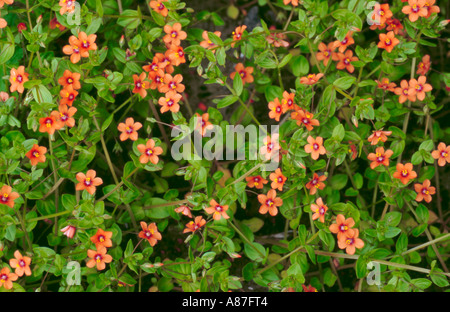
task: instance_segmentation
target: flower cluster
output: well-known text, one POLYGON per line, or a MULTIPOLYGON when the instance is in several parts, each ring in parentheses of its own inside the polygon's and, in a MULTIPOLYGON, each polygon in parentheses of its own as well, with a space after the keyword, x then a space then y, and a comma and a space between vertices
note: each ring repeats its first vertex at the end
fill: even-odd
POLYGON ((340 249, 345 249, 347 254, 352 255, 355 253, 356 248, 360 249, 364 247, 364 243, 362 239, 359 238, 359 230, 352 227, 356 224, 353 218, 346 219, 344 215, 340 214, 336 218, 336 222, 330 225, 329 229, 332 233, 337 234, 338 245, 340 249))

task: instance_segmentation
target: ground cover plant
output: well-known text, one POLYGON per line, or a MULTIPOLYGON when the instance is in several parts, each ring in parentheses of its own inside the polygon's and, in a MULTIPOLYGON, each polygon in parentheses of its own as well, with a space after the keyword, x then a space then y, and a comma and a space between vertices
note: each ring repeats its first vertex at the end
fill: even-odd
POLYGON ((449 98, 450 89, 448 24, 450 2, 437 0, 343 1, 306 0, 200 1, 159 0, 143 1, 0 0, 0 173, 0 292, 169 292, 243 292, 334 292, 338 291, 435 292, 448 291, 450 155, 449 98))

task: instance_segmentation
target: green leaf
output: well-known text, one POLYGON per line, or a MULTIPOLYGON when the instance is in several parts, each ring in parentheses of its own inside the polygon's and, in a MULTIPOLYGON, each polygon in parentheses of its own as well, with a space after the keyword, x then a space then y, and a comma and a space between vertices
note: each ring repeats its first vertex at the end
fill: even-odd
POLYGON ((345 90, 349 88, 353 85, 356 80, 356 78, 352 76, 348 76, 337 79, 333 83, 333 85, 343 90, 345 90))
POLYGON ((238 96, 234 95, 228 95, 217 102, 217 107, 218 109, 226 107, 234 103, 238 100, 238 96))
POLYGON ((330 180, 330 186, 335 190, 340 190, 344 188, 348 181, 348 176, 345 174, 336 174, 338 175, 333 175, 330 180))
POLYGON ((359 257, 357 261, 356 262, 355 269, 357 277, 358 278, 360 279, 366 276, 367 272, 367 259, 366 261, 365 257, 359 257))
POLYGON ((235 91, 237 96, 240 96, 242 94, 243 88, 243 82, 241 77, 239 73, 238 73, 234 76, 233 83, 233 88, 235 91))
MULTIPOLYGON (((140 23, 141 21, 140 12, 134 10, 126 9, 128 10, 124 10, 120 16, 117 21, 117 24, 124 27, 128 29, 136 29, 140 23)), ((153 14, 151 15, 155 17, 153 14)), ((160 14, 155 14, 158 15, 160 14)), ((155 21, 158 23, 156 20, 155 21)), ((153 13, 153 9, 152 12, 153 13)))
POLYGON ((429 213, 428 208, 423 205, 424 204, 419 204, 417 208, 416 209, 416 213, 419 219, 418 221, 421 223, 428 223, 429 217, 429 213))
POLYGON ((430 275, 430 277, 434 284, 435 284, 440 287, 446 287, 450 284, 449 283, 446 276, 442 274, 436 273, 434 272, 438 272, 442 273, 442 270, 436 267, 430 275))
POLYGON ((432 283, 430 280, 423 278, 416 278, 418 279, 413 279, 409 282, 420 289, 426 289, 430 287, 432 283))
POLYGON ((309 73, 309 69, 310 69, 308 60, 302 55, 297 55, 292 58, 291 65, 292 71, 295 77, 296 76, 303 76, 309 73))
POLYGON ((11 43, 8 42, 4 44, 0 52, 0 65, 3 64, 4 64, 14 55, 15 49, 15 45, 11 43))

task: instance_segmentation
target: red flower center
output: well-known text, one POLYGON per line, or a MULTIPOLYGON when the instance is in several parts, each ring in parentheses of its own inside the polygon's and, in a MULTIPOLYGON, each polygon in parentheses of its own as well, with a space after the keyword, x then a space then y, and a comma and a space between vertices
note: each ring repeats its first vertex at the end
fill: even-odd
POLYGON ((283 180, 282 177, 278 177, 278 182, 281 183, 282 183, 283 180))
POLYGON ((346 43, 347 45, 348 39, 346 36, 342 42, 341 40, 341 44, 345 45, 346 43))
POLYGON ((319 149, 319 145, 316 143, 313 144, 313 149, 315 150, 319 149))
POLYGON ((171 33, 171 37, 174 38, 176 38, 178 34, 177 33, 176 31, 172 31, 171 33))
POLYGON ((36 158, 40 156, 37 150, 36 150, 32 152, 31 155, 36 158))
POLYGON ((145 155, 151 156, 153 154, 153 150, 149 148, 150 149, 147 149, 145 153, 147 154, 145 155))
POLYGON ((73 100, 74 99, 74 95, 72 94, 71 93, 68 97, 69 100, 73 100))
POLYGON ((17 81, 20 83, 22 83, 23 79, 22 75, 17 75, 17 81))
POLYGON ((83 41, 82 43, 82 47, 86 49, 89 48, 90 44, 88 41, 83 41))
POLYGON ((221 212, 223 211, 223 207, 219 205, 218 204, 215 208, 216 211, 221 212))
POLYGON ((345 58, 343 61, 345 65, 349 65, 350 63, 350 59, 349 58, 345 58))
POLYGON ((2 274, 1 276, 0 274, 0 279, 1 281, 5 281, 8 280, 8 276, 6 274, 2 274))
POLYGON ((274 203, 272 199, 267 199, 266 201, 266 205, 270 207, 273 206, 274 203))
POLYGON ((26 265, 25 261, 21 259, 18 263, 20 267, 25 267, 26 265))

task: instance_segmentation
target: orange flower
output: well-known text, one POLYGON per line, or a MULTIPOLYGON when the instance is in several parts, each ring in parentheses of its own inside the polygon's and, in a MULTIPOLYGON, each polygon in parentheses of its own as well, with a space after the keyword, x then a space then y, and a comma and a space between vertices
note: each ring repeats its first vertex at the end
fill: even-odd
POLYGON ((416 102, 416 90, 410 86, 410 85, 407 80, 402 80, 400 84, 400 87, 396 87, 394 91, 396 95, 399 95, 399 103, 401 104, 408 100, 412 102, 416 102))
POLYGON ((425 179, 422 185, 418 183, 414 184, 414 188, 417 194, 416 201, 419 202, 423 200, 425 200, 428 204, 432 199, 431 195, 434 195, 436 192, 435 187, 430 186, 431 184, 430 179, 425 179))
POLYGON ((207 120, 209 120, 209 114, 207 113, 205 113, 201 115, 198 113, 195 114, 195 115, 198 119, 196 129, 197 131, 198 129, 201 135, 201 136, 205 136, 206 132, 209 130, 213 129, 213 124, 207 120))
POLYGON ((289 46, 289 42, 283 39, 286 39, 286 35, 282 33, 269 33, 271 34, 267 36, 266 39, 268 43, 273 45, 274 47, 278 47, 282 46, 286 48, 289 46))
POLYGON ((93 195, 96 190, 96 187, 102 184, 103 184, 103 180, 101 178, 97 177, 96 176, 96 171, 91 169, 87 171, 86 176, 84 173, 80 173, 82 172, 77 173, 76 178, 79 183, 76 184, 76 190, 79 191, 86 190, 89 194, 93 195))
POLYGON ((373 131, 372 136, 371 134, 368 138, 368 141, 372 144, 370 145, 375 145, 379 143, 377 142, 383 141, 381 142, 386 142, 387 138, 388 135, 389 137, 392 133, 392 131, 382 131, 382 129, 380 130, 373 131))
POLYGON ((176 92, 181 93, 185 90, 185 86, 181 83, 184 77, 180 74, 178 74, 173 77, 169 74, 165 74, 164 77, 163 83, 160 87, 159 89, 161 93, 166 93, 171 90, 176 92))
MULTIPOLYGON (((164 55, 160 53, 157 53, 153 58, 151 63, 142 67, 144 71, 151 73, 156 73, 159 69, 163 69, 164 68, 160 65, 162 64, 166 64, 161 62, 164 57, 164 55)), ((151 74, 149 74, 149 78, 154 80, 154 76, 151 74)))
POLYGON ((299 5, 299 0, 283 0, 283 2, 286 6, 287 5, 290 3, 295 7, 299 5))
POLYGON ((22 255, 19 250, 16 250, 14 254, 15 259, 10 259, 10 264, 11 268, 15 268, 15 273, 19 276, 23 276, 24 274, 29 277, 32 273, 29 265, 31 264, 31 258, 26 256, 22 256, 22 255))
POLYGON ((59 105, 59 111, 54 111, 50 114, 57 120, 57 123, 59 123, 58 128, 61 128, 65 126, 70 127, 74 127, 75 125, 75 120, 73 116, 77 111, 78 110, 74 107, 68 107, 67 105, 61 104, 63 105, 59 105))
POLYGON ((300 83, 302 84, 311 85, 316 84, 321 77, 323 77, 323 74, 321 73, 317 74, 310 74, 305 77, 301 77, 300 79, 300 83))
POLYGON ((87 252, 88 257, 91 258, 86 264, 87 267, 92 268, 96 265, 97 270, 104 270, 106 266, 106 263, 110 263, 112 260, 112 256, 107 254, 107 250, 104 246, 100 245, 96 245, 96 250, 89 249, 87 252))
POLYGON ((170 110, 171 112, 175 113, 179 111, 180 106, 178 103, 182 97, 181 95, 173 91, 170 91, 165 94, 165 97, 160 97, 159 101, 158 102, 160 106, 161 104, 161 110, 160 108, 161 113, 164 113, 170 110))
POLYGON ((438 165, 441 166, 445 166, 446 163, 450 163, 450 145, 447 147, 445 143, 441 142, 440 142, 438 146, 438 149, 433 151, 431 154, 434 159, 438 159, 438 165))
POLYGON ((163 3, 164 2, 168 1, 166 0, 152 0, 154 1, 150 1, 150 7, 155 11, 165 17, 168 15, 168 10, 163 3))
POLYGON ((61 105, 65 105, 72 106, 74 101, 76 98, 78 94, 78 92, 73 89, 72 85, 68 85, 67 87, 63 88, 60 92, 61 99, 60 104, 61 105))
POLYGON ((280 169, 281 168, 277 168, 274 173, 271 173, 269 177, 272 182, 271 184, 271 188, 273 189, 277 189, 280 191, 282 191, 284 183, 285 183, 287 179, 282 173, 280 169))
POLYGON ((323 223, 325 222, 325 213, 327 212, 328 208, 326 205, 325 206, 321 197, 319 197, 316 201, 316 203, 315 204, 311 204, 311 209, 314 213, 312 216, 312 220, 320 219, 318 220, 323 223))
MULTIPOLYGON (((358 154, 356 147, 354 144, 350 144, 348 152, 351 154, 351 159, 354 160, 355 160, 358 154)), ((349 143, 351 143, 350 141, 349 143)))
POLYGON ((81 45, 80 40, 76 37, 72 35, 72 36, 69 37, 69 45, 65 45, 63 48, 63 53, 67 55, 70 55, 70 61, 74 64, 78 63, 81 59, 80 46, 81 45))
POLYGON ((387 20, 386 23, 388 25, 386 29, 388 31, 392 31, 397 35, 403 35, 403 26, 399 20, 394 18, 391 18, 387 20))
POLYGON ((347 48, 348 46, 354 44, 355 40, 354 42, 353 36, 352 38, 353 32, 351 31, 350 30, 342 41, 335 40, 337 41, 333 42, 335 43, 336 48, 339 48, 339 52, 344 52, 347 48))
POLYGON ((428 9, 424 6, 426 1, 424 0, 408 0, 408 5, 403 7, 402 10, 403 13, 409 15, 409 19, 411 22, 415 22, 420 16, 423 17, 427 17, 428 13, 428 9))
POLYGON ((316 160, 320 157, 318 156, 326 154, 326 150, 324 146, 323 145, 323 138, 319 136, 315 139, 311 136, 308 136, 307 140, 309 144, 305 145, 304 149, 306 153, 311 153, 311 155, 312 159, 316 160))
POLYGON ((440 10, 439 6, 435 6, 435 0, 427 0, 429 1, 425 1, 424 7, 426 8, 428 13, 427 14, 426 18, 428 18, 430 17, 432 13, 439 13, 440 11, 440 10))
POLYGON ((109 231, 104 231, 103 229, 99 228, 98 227, 96 234, 91 237, 90 238, 91 242, 95 244, 98 250, 98 246, 106 247, 107 248, 112 247, 112 242, 111 238, 113 234, 113 232, 109 231))
POLYGON ((59 6, 61 6, 60 11, 59 10, 60 15, 64 15, 66 12, 71 13, 75 11, 75 5, 77 1, 71 0, 60 0, 59 2, 59 6))
POLYGON ((57 29, 62 32, 64 29, 65 31, 65 26, 62 26, 58 21, 56 17, 52 19, 49 23, 50 30, 51 29, 59 28, 57 29))
POLYGON ((389 79, 387 78, 383 78, 381 81, 375 80, 378 86, 378 88, 382 89, 386 91, 389 91, 394 92, 396 85, 394 82, 390 83, 389 79))
MULTIPOLYGON (((177 46, 173 45, 169 48, 169 52, 170 51, 168 55, 169 59, 174 66, 178 66, 182 63, 184 63, 186 62, 185 55, 183 48, 181 46, 177 46)), ((167 69, 166 72, 168 72, 167 69)))
POLYGON ((354 71, 354 66, 350 63, 353 61, 357 61, 359 57, 353 56, 353 52, 350 50, 348 50, 344 53, 338 53, 338 57, 339 61, 336 65, 336 68, 340 70, 345 69, 350 73, 353 73, 354 71))
POLYGON ((160 232, 159 233, 155 223, 151 223, 147 225, 145 222, 141 221, 140 223, 142 230, 143 231, 140 231, 138 235, 140 238, 147 239, 147 240, 152 247, 156 245, 157 241, 162 239, 162 236, 160 232))
POLYGON ((350 229, 355 225, 355 222, 353 218, 351 218, 345 219, 344 215, 340 214, 338 214, 336 218, 336 223, 330 224, 329 229, 332 233, 337 234, 337 237, 338 241, 344 239, 349 236, 354 234, 354 229, 350 229))
POLYGON ((46 157, 45 155, 47 151, 47 148, 43 146, 40 146, 36 144, 34 144, 32 148, 27 152, 25 156, 29 158, 32 166, 35 166, 40 162, 44 163, 46 161, 46 157))
POLYGON ((314 172, 313 177, 306 185, 306 187, 309 191, 309 195, 314 195, 317 191, 318 189, 322 190, 325 186, 326 185, 322 182, 324 181, 328 178, 324 175, 319 176, 316 172, 315 174, 314 172))
POLYGON ((135 74, 133 74, 134 85, 134 89, 132 91, 133 93, 137 93, 143 98, 147 97, 147 93, 146 88, 147 90, 150 86, 150 83, 144 79, 146 79, 146 73, 144 72, 142 72, 139 76, 135 74))
POLYGON ((393 16, 393 14, 389 8, 389 4, 382 4, 376 3, 374 6, 373 13, 371 17, 372 21, 376 21, 377 26, 378 25, 385 24, 387 20, 393 16))
POLYGON ((274 101, 270 101, 268 104, 269 112, 269 118, 274 119, 277 121, 280 121, 280 117, 283 112, 283 108, 278 98, 275 98, 274 101))
POLYGON ((313 126, 319 126, 320 124, 318 120, 317 119, 313 119, 314 115, 304 110, 301 109, 291 113, 291 118, 297 121, 297 125, 304 125, 308 131, 312 131, 313 130, 313 126))
POLYGON ((19 196, 20 195, 16 192, 12 192, 12 188, 10 186, 6 185, 5 185, 1 188, 0 193, 0 204, 3 204, 8 206, 11 208, 15 207, 14 206, 14 202, 19 196))
POLYGON ((263 144, 264 144, 260 149, 261 156, 262 154, 266 160, 269 160, 278 155, 279 155, 280 146, 278 142, 278 140, 279 134, 273 134, 273 138, 272 139, 269 135, 263 140, 263 144))
POLYGON ((89 51, 93 51, 97 50, 97 46, 95 42, 97 36, 96 34, 92 34, 88 35, 84 32, 80 32, 78 35, 78 38, 80 46, 79 45, 81 56, 84 57, 89 57, 89 51))
MULTIPOLYGON (((243 33, 247 27, 246 25, 242 25, 235 28, 235 31, 232 32, 233 37, 233 41, 241 40, 242 38, 243 33)), ((234 47, 236 42, 232 42, 231 45, 231 47, 234 47)))
MULTIPOLYGON (((216 51, 214 50, 217 46, 210 40, 208 35, 208 31, 204 30, 202 34, 202 38, 205 39, 199 43, 199 45, 210 50, 213 49, 213 53, 216 51)), ((221 36, 221 32, 219 31, 215 31, 214 34, 219 37, 221 36)))
POLYGON ((417 173, 413 170, 413 166, 410 162, 404 165, 400 163, 399 162, 396 166, 396 172, 394 172, 393 177, 397 179, 400 179, 401 183, 405 184, 405 185, 410 181, 408 180, 414 179, 417 177, 417 173))
POLYGON ((149 78, 152 79, 149 88, 154 90, 155 89, 157 88, 159 92, 163 93, 167 93, 165 92, 161 92, 163 91, 165 87, 164 80, 165 73, 164 73, 163 69, 159 69, 156 71, 149 72, 149 78))
POLYGON ((73 73, 69 70, 65 70, 63 74, 63 76, 58 79, 58 83, 64 87, 66 87, 70 85, 73 89, 77 90, 81 88, 81 85, 79 81, 81 76, 81 74, 76 72, 73 73))
MULTIPOLYGON (((164 68, 165 72, 170 74, 174 72, 174 65, 169 56, 173 51, 169 49, 164 53, 163 57, 164 56, 160 64, 160 68, 164 68)), ((154 54, 157 56, 159 53, 154 54)))
POLYGON ((360 249, 364 247, 364 243, 359 237, 358 239, 359 234, 359 230, 357 229, 353 229, 353 232, 348 234, 348 235, 340 240, 338 240, 338 247, 341 249, 345 249, 346 253, 352 256, 355 252, 356 248, 360 249))
POLYGON ((278 208, 276 207, 280 207, 283 203, 282 199, 278 197, 276 197, 276 192, 274 189, 270 189, 267 194, 267 195, 262 194, 258 195, 258 200, 261 204, 259 211, 259 213, 264 214, 265 215, 268 211, 271 216, 276 216, 278 212, 278 208))
POLYGON ((235 72, 232 72, 230 75, 231 79, 235 80, 234 79, 235 75, 238 74, 241 76, 243 84, 248 83, 252 83, 254 80, 253 76, 251 74, 253 73, 254 69, 253 67, 243 67, 245 66, 241 63, 239 63, 235 65, 235 72))
POLYGON ((246 177, 247 185, 248 187, 252 188, 254 187, 258 189, 261 189, 265 186, 263 185, 268 183, 268 180, 264 179, 259 174, 258 176, 250 177, 246 177))
POLYGON ((368 160, 370 160, 371 161, 370 168, 373 169, 380 165, 387 166, 385 167, 389 166, 389 158, 393 155, 393 151, 389 149, 385 152, 383 147, 380 147, 376 148, 376 153, 370 153, 368 156, 368 160))
POLYGON ((316 59, 320 61, 323 61, 324 66, 327 66, 330 59, 330 57, 333 61, 337 61, 338 59, 337 53, 333 51, 337 48, 337 46, 336 42, 332 42, 327 45, 325 43, 321 42, 318 46, 319 52, 316 53, 316 59))
POLYGON ((29 80, 28 78, 29 74, 25 72, 25 67, 20 65, 17 69, 13 68, 12 68, 10 72, 10 76, 9 80, 11 84, 10 87, 10 92, 12 92, 19 91, 17 92, 22 93, 24 92, 24 88, 23 84, 29 80))
POLYGON ((294 102, 295 94, 296 93, 289 93, 286 91, 283 92, 283 97, 281 101, 282 106, 283 110, 283 113, 285 113, 290 110, 293 110, 295 107, 296 106, 294 102))
POLYGON ((159 155, 163 153, 163 149, 159 146, 155 146, 155 141, 152 139, 148 139, 146 143, 146 145, 142 144, 137 145, 137 148, 141 154, 139 159, 140 163, 145 164, 146 164, 150 161, 151 163, 156 165, 159 161, 159 159, 158 155, 159 155))
POLYGON ((55 131, 60 129, 61 127, 60 123, 58 121, 55 117, 55 114, 51 114, 50 116, 46 117, 40 118, 39 122, 40 124, 39 131, 43 133, 46 132, 50 135, 53 135, 55 131))
POLYGON ((225 219, 229 219, 229 217, 226 212, 228 209, 228 205, 221 205, 217 203, 213 198, 209 203, 211 207, 205 208, 206 213, 211 214, 213 214, 213 219, 215 220, 219 220, 223 217, 225 219))
POLYGON ((416 73, 419 75, 424 75, 429 71, 431 66, 430 57, 429 55, 425 55, 422 59, 422 60, 418 65, 418 67, 416 73))
POLYGON ((13 286, 13 281, 15 281, 18 279, 18 275, 14 273, 11 273, 9 268, 7 267, 3 267, 0 271, 0 287, 4 286, 3 287, 8 290, 12 288, 13 286))
POLYGON ((183 232, 184 233, 192 232, 193 233, 206 224, 206 220, 201 216, 197 216, 194 220, 195 221, 190 221, 187 225, 186 223, 186 227, 183 232))
POLYGON ((120 136, 120 140, 123 141, 130 139, 135 142, 138 138, 138 134, 137 132, 142 126, 143 125, 139 122, 134 123, 134 118, 130 117, 125 120, 125 123, 121 123, 119 124, 117 129, 122 132, 120 136))
POLYGON ((175 212, 180 213, 181 213, 186 216, 190 218, 193 218, 191 211, 189 207, 185 205, 183 205, 179 206, 180 207, 174 209, 175 212))
POLYGON ((414 89, 415 91, 416 96, 418 100, 422 101, 425 99, 426 93, 426 92, 430 92, 432 90, 432 86, 430 84, 426 83, 426 76, 420 76, 417 80, 413 78, 413 79, 410 80, 409 84, 410 88, 414 89))
POLYGON ((395 35, 393 31, 391 31, 386 34, 379 34, 379 38, 380 40, 377 47, 385 49, 386 51, 390 53, 393 49, 400 41, 396 38, 395 39, 395 35))
POLYGON ((318 292, 316 288, 315 289, 312 285, 306 286, 302 284, 303 292, 318 292))
POLYGON ((0 29, 2 29, 6 27, 8 26, 6 25, 8 25, 6 20, 2 18, 0 18, 0 29))
POLYGON ((186 32, 182 31, 182 26, 181 24, 177 22, 177 23, 173 24, 173 26, 167 25, 165 25, 163 29, 166 34, 163 38, 163 41, 167 44, 165 45, 169 46, 172 44, 178 46, 180 45, 181 41, 187 38, 187 36, 186 32))

